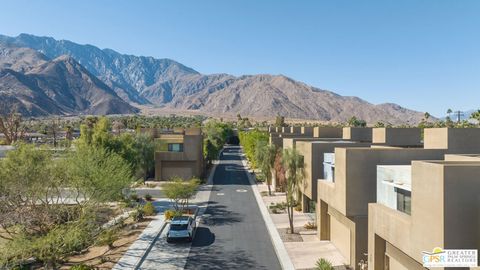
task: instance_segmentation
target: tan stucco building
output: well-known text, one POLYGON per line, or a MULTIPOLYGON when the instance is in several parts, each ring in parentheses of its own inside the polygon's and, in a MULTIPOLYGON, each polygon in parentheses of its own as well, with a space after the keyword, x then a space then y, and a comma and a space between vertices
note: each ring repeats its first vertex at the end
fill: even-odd
POLYGON ((413 161, 411 166, 383 168, 379 166, 378 170, 389 170, 391 173, 381 174, 377 180, 378 189, 377 202, 369 204, 368 245, 368 261, 370 270, 407 270, 426 269, 423 265, 423 252, 430 252, 437 247, 448 249, 473 249, 478 250, 480 246, 480 204, 479 200, 480 180, 480 158, 475 161, 465 161, 465 155, 449 155, 448 161, 413 161), (410 172, 406 177, 395 177, 401 170, 410 172))
POLYGON ((318 235, 321 240, 330 240, 336 246, 352 267, 357 267, 359 261, 368 259, 362 254, 367 253, 367 245, 368 203, 376 202, 376 175, 377 165, 400 164, 408 165, 414 159, 442 159, 444 150, 428 150, 412 148, 336 148, 334 157, 335 163, 334 180, 320 179, 317 183, 317 199, 318 235))
POLYGON ((175 176, 177 176, 187 180, 193 177, 202 177, 204 172, 203 143, 203 136, 200 128, 190 128, 188 129, 176 129, 168 131, 153 130, 152 136, 153 135, 156 143, 155 158, 155 179, 160 181, 163 180, 168 180, 175 176))
MULTIPOLYGON (((336 246, 352 267, 357 268, 359 261, 368 259, 364 255, 368 250, 367 238, 368 232, 368 219, 369 211, 368 204, 377 202, 378 196, 377 178, 379 174, 377 166, 382 166, 385 173, 390 165, 400 166, 409 166, 414 160, 443 160, 445 154, 458 154, 479 153, 480 137, 476 136, 480 129, 425 129, 424 136, 425 148, 419 148, 419 137, 418 130, 406 131, 399 129, 399 133, 411 134, 414 138, 405 138, 405 136, 396 136, 388 130, 374 131, 372 140, 378 145, 373 144, 371 148, 352 148, 344 147, 335 149, 334 160, 335 168, 333 181, 322 179, 317 182, 317 199, 318 235, 321 240, 330 240, 336 246), (391 148, 388 144, 396 146, 391 148)), ((464 159, 473 159, 475 155, 460 155, 464 159)), ((407 208, 409 202, 405 202, 404 208, 407 208)), ((457 155, 450 155, 455 159, 457 155)))

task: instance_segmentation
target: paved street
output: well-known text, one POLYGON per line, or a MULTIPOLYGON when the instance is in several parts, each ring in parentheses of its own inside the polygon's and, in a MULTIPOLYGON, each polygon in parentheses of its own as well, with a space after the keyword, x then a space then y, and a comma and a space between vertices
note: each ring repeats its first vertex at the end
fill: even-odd
POLYGON ((216 170, 213 181, 214 186, 210 196, 208 206, 191 247, 185 269, 191 269, 281 269, 266 227, 260 212, 244 169, 241 162, 240 151, 239 147, 227 147, 221 157, 221 161, 216 170))

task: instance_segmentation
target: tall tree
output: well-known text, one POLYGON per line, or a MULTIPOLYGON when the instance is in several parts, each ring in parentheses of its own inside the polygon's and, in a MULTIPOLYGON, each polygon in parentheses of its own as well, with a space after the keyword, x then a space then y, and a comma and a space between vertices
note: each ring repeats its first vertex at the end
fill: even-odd
POLYGON ((72 125, 67 125, 65 128, 65 140, 66 138, 67 146, 70 147, 71 145, 72 140, 73 142, 73 132, 74 130, 72 125))
POLYGON ((150 171, 152 171, 154 164, 155 144, 153 138, 147 134, 141 133, 136 135, 135 140, 135 148, 137 152, 139 171, 142 175, 144 181, 146 180, 150 171))
POLYGON ((359 119, 357 117, 353 116, 348 120, 348 126, 353 127, 366 127, 367 124, 365 120, 359 119))
POLYGON ((276 147, 263 141, 259 141, 261 142, 256 145, 255 156, 256 162, 258 166, 262 171, 262 172, 265 177, 268 188, 269 195, 271 195, 272 173, 273 168, 274 168, 277 151, 276 147))
POLYGON ((290 229, 290 233, 294 233, 293 214, 294 208, 296 204, 295 199, 295 194, 298 193, 299 187, 302 182, 305 175, 303 156, 300 155, 296 149, 291 148, 283 150, 283 165, 285 169, 286 173, 286 196, 287 212, 289 220, 290 229))
POLYGON ((281 127, 285 126, 285 120, 284 116, 276 116, 275 121, 275 126, 277 127, 281 127))
POLYGON ((0 104, 0 133, 4 134, 6 144, 12 144, 24 138, 25 132, 25 128, 22 124, 22 118, 21 114, 17 113, 15 105, 11 111, 6 104, 0 104))
POLYGON ((53 146, 56 147, 57 147, 58 143, 57 142, 59 130, 60 124, 60 120, 58 119, 52 119, 48 127, 47 134, 51 135, 53 140, 53 146))

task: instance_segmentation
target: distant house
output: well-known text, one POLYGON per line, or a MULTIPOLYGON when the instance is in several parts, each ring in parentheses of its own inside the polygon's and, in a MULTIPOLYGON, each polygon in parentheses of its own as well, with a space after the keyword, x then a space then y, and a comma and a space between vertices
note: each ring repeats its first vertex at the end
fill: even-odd
POLYGON ((161 181, 168 180, 176 176, 186 179, 190 179, 193 177, 201 177, 204 172, 203 143, 203 136, 200 128, 179 129, 178 128, 171 130, 147 129, 142 131, 150 133, 154 138, 156 143, 155 158, 155 180, 161 181))

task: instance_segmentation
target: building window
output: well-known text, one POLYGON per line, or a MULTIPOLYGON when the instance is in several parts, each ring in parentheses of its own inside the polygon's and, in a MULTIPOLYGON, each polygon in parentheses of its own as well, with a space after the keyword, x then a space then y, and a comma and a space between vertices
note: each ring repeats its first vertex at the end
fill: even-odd
POLYGON ((411 213, 411 192, 403 189, 395 188, 395 190, 397 194, 397 210, 410 215, 411 213))
POLYGON ((169 143, 168 146, 168 151, 171 152, 183 152, 183 144, 179 143, 169 143))
POLYGON ((334 175, 335 177, 335 168, 333 164, 329 163, 324 163, 324 168, 323 179, 324 179, 331 182, 335 182, 334 175))

